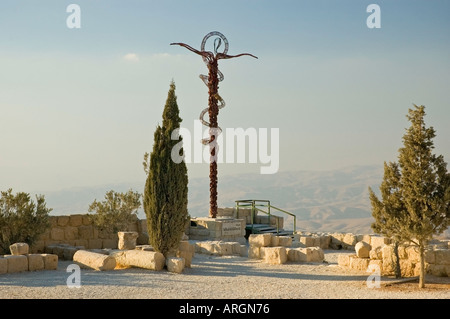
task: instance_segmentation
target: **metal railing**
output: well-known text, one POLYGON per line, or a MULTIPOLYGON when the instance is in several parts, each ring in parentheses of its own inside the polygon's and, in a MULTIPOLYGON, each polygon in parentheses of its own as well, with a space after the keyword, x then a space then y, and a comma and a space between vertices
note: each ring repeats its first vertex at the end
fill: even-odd
MULTIPOLYGON (((256 212, 261 212, 268 215, 268 221, 269 227, 271 224, 271 209, 274 209, 285 214, 292 216, 294 220, 293 225, 294 229, 292 230, 294 235, 296 231, 296 215, 287 211, 274 206, 270 204, 270 200, 258 200, 252 199, 250 200, 236 200, 236 210, 237 218, 239 218, 239 208, 246 208, 251 207, 251 221, 252 229, 255 222, 256 212), (266 207, 267 211, 264 210, 258 207, 266 207)), ((279 232, 279 221, 276 215, 272 215, 276 217, 276 225, 277 235, 279 232)))

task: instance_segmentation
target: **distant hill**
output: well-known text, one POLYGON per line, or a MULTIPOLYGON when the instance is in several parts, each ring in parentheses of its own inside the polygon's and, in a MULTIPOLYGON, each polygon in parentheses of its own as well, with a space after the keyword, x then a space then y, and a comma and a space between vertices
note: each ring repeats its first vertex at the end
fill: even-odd
MULTIPOLYGON (((297 229, 309 231, 328 231, 362 233, 372 233, 370 225, 373 221, 371 215, 368 191, 369 185, 377 193, 382 180, 383 172, 383 166, 359 166, 330 171, 301 171, 281 172, 271 175, 247 174, 219 177, 218 192, 218 207, 233 207, 238 199, 269 199, 273 205, 291 212, 297 216, 297 229)), ((52 214, 61 215, 79 213, 86 213, 89 205, 94 199, 102 200, 107 190, 126 191, 131 188, 142 193, 145 181, 134 183, 126 183, 96 187, 67 189, 45 194, 48 206, 53 208, 52 214)), ((208 215, 209 203, 209 178, 193 178, 189 180, 189 215, 197 217, 203 217, 208 215)), ((289 217, 285 219, 285 229, 292 229, 293 218, 289 217)), ((140 218, 146 218, 142 210, 138 213, 140 218)))
MULTIPOLYGON (((235 176, 226 176, 219 179, 219 196, 218 203, 220 207, 232 207, 237 199, 269 199, 273 205, 291 212, 297 216, 297 229, 312 231, 339 231, 363 233, 371 233, 370 225, 372 221, 368 191, 370 185, 376 193, 383 177, 383 166, 363 166, 331 171, 300 171, 282 172, 272 175, 263 175, 243 174, 235 176)), ((197 179, 190 182, 190 214, 196 216, 206 216, 208 211, 209 189, 208 179, 197 179)), ((293 217, 288 217, 284 222, 292 228, 293 217)))

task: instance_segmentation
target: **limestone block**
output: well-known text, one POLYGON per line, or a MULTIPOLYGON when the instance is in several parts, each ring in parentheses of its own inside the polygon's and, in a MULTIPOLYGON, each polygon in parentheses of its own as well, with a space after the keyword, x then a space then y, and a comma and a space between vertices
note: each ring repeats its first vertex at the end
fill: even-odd
POLYGON ((383 264, 383 274, 387 275, 394 274, 395 268, 396 258, 395 260, 394 250, 392 245, 385 245, 381 247, 382 258, 383 264))
POLYGON ((287 258, 286 249, 285 247, 264 247, 264 260, 266 263, 273 264, 283 264, 287 262, 287 258))
POLYGON ((260 247, 259 252, 260 259, 263 259, 264 261, 265 257, 265 251, 266 247, 260 247))
POLYGON ((313 247, 315 242, 314 238, 311 236, 301 236, 300 238, 300 242, 306 246, 304 247, 313 247))
POLYGON ((64 229, 64 234, 65 240, 74 240, 78 238, 78 228, 73 226, 66 226, 64 229))
POLYGON ((41 254, 29 254, 27 255, 28 259, 28 270, 30 271, 43 270, 44 268, 44 262, 43 258, 41 254))
POLYGON ((306 262, 307 260, 307 256, 306 249, 300 248, 286 248, 286 250, 288 261, 297 262, 306 262))
POLYGON ((320 237, 316 236, 313 236, 313 246, 311 247, 320 247, 320 237))
POLYGON ((369 258, 369 255, 371 250, 371 246, 367 243, 363 241, 359 241, 355 246, 355 250, 356 254, 359 258, 369 258))
POLYGON ((189 241, 180 241, 178 249, 181 251, 194 252, 194 245, 190 244, 189 241))
POLYGON ((234 209, 232 208, 217 208, 217 216, 222 217, 233 217, 234 215, 234 209))
POLYGON ((75 215, 70 215, 69 221, 69 225, 75 227, 81 226, 83 223, 83 216, 80 214, 73 214, 75 215))
POLYGON ((149 242, 149 234, 146 232, 140 232, 138 237, 136 241, 137 246, 138 245, 142 245, 150 243, 149 242))
POLYGON ((391 241, 390 240, 389 238, 380 236, 371 236, 370 243, 372 247, 373 248, 380 247, 384 245, 389 245, 391 241))
POLYGON ((89 239, 88 242, 88 248, 91 249, 102 249, 103 245, 103 240, 101 239, 89 239))
POLYGON ((185 265, 185 261, 184 258, 176 257, 170 257, 166 259, 166 263, 167 269, 169 272, 180 273, 184 270, 185 265))
POLYGON ((57 221, 57 225, 63 227, 67 226, 69 222, 70 218, 69 216, 58 216, 57 221))
POLYGON ((44 254, 45 253, 53 254, 53 250, 56 245, 57 244, 50 244, 52 245, 47 245, 45 248, 44 254))
POLYGON ((343 242, 344 234, 340 233, 334 233, 330 235, 331 239, 330 241, 329 248, 336 250, 342 249, 344 246, 343 242))
POLYGON ((444 277, 449 277, 450 275, 450 265, 445 265, 431 264, 428 266, 427 273, 431 274, 435 276, 444 277))
POLYGON ((450 250, 446 249, 440 249, 435 251, 435 264, 440 265, 450 265, 450 250))
POLYGON ((42 258, 43 256, 44 265, 44 269, 47 270, 56 270, 58 266, 58 256, 53 254, 41 254, 42 258))
POLYGON ((241 255, 241 244, 238 242, 232 242, 230 243, 232 250, 232 254, 235 255, 241 255))
POLYGON ((83 268, 88 268, 103 271, 109 270, 113 270, 116 265, 116 261, 113 256, 105 255, 85 250, 78 250, 73 256, 73 261, 83 268))
POLYGON ((385 260, 391 260, 395 259, 394 252, 394 247, 391 245, 385 245, 381 247, 382 259, 385 260))
POLYGON ((405 248, 405 251, 408 257, 408 260, 416 263, 419 262, 420 258, 420 254, 419 249, 417 246, 415 246, 412 245, 405 248))
POLYGON ((82 215, 82 223, 84 226, 91 225, 92 225, 92 221, 91 216, 93 216, 89 214, 86 214, 82 215))
POLYGON ((256 246, 250 246, 248 249, 248 258, 255 259, 260 259, 260 248, 262 247, 256 246))
POLYGON ((298 261, 294 259, 296 259, 295 248, 286 248, 287 261, 289 261, 293 262, 298 261))
MULTIPOLYGON (((415 272, 416 264, 412 262, 409 260, 400 259, 400 265, 401 273, 402 277, 411 277, 415 276, 415 272)), ((420 269, 420 265, 416 265, 419 267, 420 269)))
POLYGON ((249 241, 250 246, 266 247, 270 246, 272 239, 272 234, 268 233, 266 234, 251 234, 248 239, 249 241))
POLYGON ((5 255, 4 258, 7 259, 8 267, 8 273, 13 273, 17 272, 28 271, 28 259, 26 255, 5 255))
POLYGON ((118 240, 116 239, 103 239, 102 242, 102 248, 105 249, 117 249, 118 247, 118 240))
POLYGON ((357 256, 355 255, 342 254, 338 256, 338 265, 342 267, 349 267, 350 263, 350 257, 354 256, 355 257, 357 256))
POLYGON ((49 221, 51 229, 52 228, 57 226, 57 216, 49 216, 49 221))
MULTIPOLYGON (((56 244, 58 245, 54 245, 50 246, 53 248, 51 250, 47 250, 46 252, 54 254, 58 256, 58 258, 63 259, 64 257, 64 246, 61 244, 56 244)), ((48 247, 50 247, 49 245, 48 247)))
POLYGON ((29 245, 26 243, 15 243, 9 246, 12 255, 24 255, 29 253, 29 245))
POLYGON ((50 229, 51 228, 47 229, 39 236, 39 240, 45 240, 43 241, 51 239, 50 229))
POLYGON ((372 248, 369 253, 369 258, 373 260, 381 260, 382 258, 382 248, 383 247, 379 246, 375 248, 372 248))
POLYGON ((50 234, 51 239, 57 241, 64 241, 65 237, 64 229, 59 227, 54 227, 56 228, 52 228, 50 234))
POLYGON ((189 251, 182 251, 178 250, 176 254, 176 257, 183 258, 185 262, 185 267, 191 268, 192 262, 193 254, 189 251))
POLYGON ((279 236, 273 236, 272 235, 271 240, 270 246, 273 247, 279 246, 279 236))
POLYGON ((94 237, 94 229, 92 225, 84 225, 84 221, 83 224, 83 226, 79 226, 78 228, 79 238, 82 239, 86 240, 93 239, 94 237))
POLYGON ((76 252, 81 249, 74 247, 64 247, 63 252, 63 259, 66 260, 73 260, 73 257, 76 252))
MULTIPOLYGON (((311 247, 309 248, 310 252, 309 256, 310 256, 308 261, 313 262, 322 262, 324 259, 324 255, 323 250, 319 247, 311 247)), ((308 254, 307 257, 308 259, 308 254)))
POLYGON ((288 247, 290 247, 292 244, 292 238, 289 236, 278 236, 279 240, 279 246, 288 247))
POLYGON ((372 265, 376 265, 376 267, 380 270, 380 274, 384 273, 383 272, 382 268, 383 264, 382 260, 370 260, 369 262, 369 266, 372 265))
POLYGON ((370 245, 371 245, 371 236, 367 234, 358 234, 357 236, 356 234, 357 240, 357 242, 363 241, 370 245))
POLYGON ((135 250, 123 250, 112 253, 112 255, 115 259, 118 266, 127 268, 132 267, 143 268, 145 269, 156 270, 158 271, 163 269, 165 264, 165 259, 164 255, 158 252, 153 251, 135 250))
POLYGON ((324 236, 320 236, 320 240, 319 247, 323 249, 328 249, 331 241, 331 236, 329 235, 322 235, 324 236))
POLYGON ((435 251, 431 250, 426 250, 424 253, 424 259, 426 263, 435 264, 435 251))
POLYGON ((357 242, 357 236, 351 233, 346 233, 344 236, 343 240, 344 241, 342 242, 348 246, 355 246, 357 242))
POLYGON ((307 248, 303 248, 302 250, 306 256, 306 261, 308 262, 313 261, 313 255, 311 247, 305 247, 307 248))
POLYGON ((197 251, 196 252, 203 254, 210 254, 212 255, 216 249, 215 246, 217 245, 213 242, 209 241, 206 241, 202 242, 197 242, 195 246, 199 248, 195 250, 197 251))
POLYGON ((118 232, 118 249, 123 250, 131 250, 136 248, 136 242, 138 235, 138 233, 133 231, 130 231, 126 232, 118 232))
POLYGON ((351 269, 365 271, 367 270, 370 260, 369 258, 360 258, 356 256, 353 256, 349 258, 349 266, 351 269))
POLYGON ((408 255, 406 249, 409 246, 400 245, 398 246, 398 250, 399 258, 402 259, 408 259, 408 255))
POLYGON ((227 242, 220 242, 215 245, 215 250, 214 252, 219 255, 224 256, 232 255, 233 253, 233 249, 231 244, 227 242))
POLYGON ((3 274, 7 273, 8 269, 8 261, 7 259, 0 256, 0 274, 3 274))

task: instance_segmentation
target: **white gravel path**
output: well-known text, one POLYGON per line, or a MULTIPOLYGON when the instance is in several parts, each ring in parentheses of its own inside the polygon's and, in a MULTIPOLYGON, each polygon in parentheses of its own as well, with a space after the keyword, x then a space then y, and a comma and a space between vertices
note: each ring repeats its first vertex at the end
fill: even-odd
MULTIPOLYGON (((325 259, 328 263, 289 263, 281 265, 269 265, 260 261, 237 256, 221 257, 196 254, 192 263, 192 268, 186 268, 182 274, 170 273, 164 270, 159 272, 137 268, 108 271, 81 270, 81 288, 68 288, 66 282, 69 275, 65 268, 73 262, 67 261, 59 261, 58 270, 29 272, 0 275, 0 299, 7 299, 166 299, 327 299, 331 298, 370 299, 450 299, 450 289, 436 289, 419 291, 415 289, 405 291, 382 288, 368 288, 366 284, 368 273, 343 270, 337 264, 337 255, 348 252, 325 250, 325 259)), ((450 284, 450 280, 444 278, 444 283, 450 284)), ((382 283, 393 279, 383 278, 382 283)))

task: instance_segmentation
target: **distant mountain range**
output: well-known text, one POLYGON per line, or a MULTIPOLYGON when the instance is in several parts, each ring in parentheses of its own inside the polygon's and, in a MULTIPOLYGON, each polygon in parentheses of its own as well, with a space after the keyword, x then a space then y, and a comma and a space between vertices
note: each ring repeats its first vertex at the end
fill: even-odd
MULTIPOLYGON (((334 232, 373 233, 369 225, 373 222, 368 192, 369 185, 378 194, 383 175, 383 166, 356 166, 338 170, 326 171, 299 171, 281 172, 271 175, 247 174, 219 177, 218 190, 218 207, 233 207, 236 200, 247 199, 270 199, 271 204, 295 214, 297 218, 297 229, 313 232, 317 231, 334 232)), ((126 183, 93 187, 67 189, 45 194, 48 207, 53 207, 53 215, 62 215, 80 213, 86 213, 90 204, 95 199, 102 201, 107 190, 126 191, 131 188, 136 191, 143 192, 144 182, 137 183, 126 183)), ((208 215, 209 203, 209 178, 194 178, 189 180, 189 214, 194 217, 203 217, 208 215)), ((285 219, 285 229, 292 229, 293 218, 289 216, 285 219)), ((140 218, 146 218, 142 210, 138 213, 140 218)))

